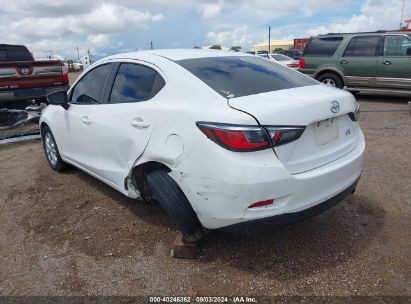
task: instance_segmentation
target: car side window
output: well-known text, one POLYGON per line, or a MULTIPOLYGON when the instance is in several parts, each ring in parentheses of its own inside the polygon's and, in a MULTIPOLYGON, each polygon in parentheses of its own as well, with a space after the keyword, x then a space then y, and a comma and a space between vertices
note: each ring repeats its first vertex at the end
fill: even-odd
POLYGON ((2 62, 7 61, 7 55, 6 50, 4 50, 0 49, 0 62, 2 62))
POLYGON ((343 37, 322 37, 318 38, 313 38, 305 47, 303 52, 304 56, 333 56, 343 39, 343 37))
POLYGON ((165 84, 164 80, 158 72, 151 68, 138 64, 124 63, 120 65, 112 89, 109 101, 111 103, 124 103, 139 102, 148 100, 155 96, 162 88, 165 84))
POLYGON ((99 103, 100 94, 102 90, 104 82, 110 70, 110 64, 105 64, 97 67, 92 70, 82 77, 72 90, 70 101, 74 103, 83 104, 95 104, 99 103))
POLYGON ((385 36, 384 51, 384 56, 411 56, 411 40, 404 36, 402 36, 396 35, 398 36, 385 36))
POLYGON ((373 57, 378 55, 379 48, 380 44, 380 36, 358 36, 352 38, 343 54, 344 57, 373 57))

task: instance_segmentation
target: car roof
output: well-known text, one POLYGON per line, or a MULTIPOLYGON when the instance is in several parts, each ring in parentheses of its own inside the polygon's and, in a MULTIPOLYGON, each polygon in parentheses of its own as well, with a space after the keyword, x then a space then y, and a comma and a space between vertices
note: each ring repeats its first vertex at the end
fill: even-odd
POLYGON ((116 59, 129 59, 150 60, 155 60, 158 56, 166 58, 173 61, 188 59, 201 58, 216 57, 239 56, 254 56, 246 53, 216 50, 192 49, 158 49, 160 50, 140 51, 133 52, 127 53, 121 53, 116 55, 110 56, 105 58, 105 60, 116 59))
POLYGON ((22 47, 26 48, 27 47, 23 45, 19 45, 5 44, 0 44, 0 47, 22 47))
POLYGON ((320 35, 319 36, 313 38, 319 38, 336 37, 353 36, 362 35, 360 36, 365 36, 386 35, 395 34, 395 35, 399 34, 406 35, 410 35, 411 33, 410 31, 388 31, 380 30, 382 31, 367 32, 363 32, 343 33, 331 33, 320 35))

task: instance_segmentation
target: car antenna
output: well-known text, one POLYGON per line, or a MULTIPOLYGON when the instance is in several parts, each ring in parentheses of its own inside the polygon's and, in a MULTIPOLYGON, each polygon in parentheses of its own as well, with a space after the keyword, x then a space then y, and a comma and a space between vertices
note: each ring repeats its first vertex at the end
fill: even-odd
POLYGON ((227 99, 228 102, 230 99, 235 97, 235 95, 229 91, 227 90, 221 90, 221 93, 224 94, 227 99))

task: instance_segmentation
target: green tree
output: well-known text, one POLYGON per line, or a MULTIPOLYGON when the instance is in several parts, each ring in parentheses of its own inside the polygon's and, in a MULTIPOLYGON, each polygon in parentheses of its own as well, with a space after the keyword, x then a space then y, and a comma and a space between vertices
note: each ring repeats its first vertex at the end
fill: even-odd
POLYGON ((222 50, 221 45, 212 45, 212 47, 211 45, 209 49, 221 50, 221 48, 222 50))
POLYGON ((240 52, 242 48, 240 47, 242 46, 232 46, 230 49, 231 51, 240 52))

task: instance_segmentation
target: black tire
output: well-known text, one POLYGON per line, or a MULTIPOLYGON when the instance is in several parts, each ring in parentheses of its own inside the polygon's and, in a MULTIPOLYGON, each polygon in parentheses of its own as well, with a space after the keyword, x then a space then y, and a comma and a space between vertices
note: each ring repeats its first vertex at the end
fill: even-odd
POLYGON ((198 219, 196 214, 188 200, 176 182, 163 170, 156 170, 147 174, 146 181, 150 196, 154 200, 158 201, 170 218, 173 223, 183 234, 185 240, 191 242, 200 240, 203 236, 203 228, 198 219))
POLYGON ((344 84, 341 78, 337 74, 333 73, 325 73, 323 74, 322 74, 318 77, 317 78, 318 81, 323 83, 326 84, 337 87, 337 88, 342 89, 344 86, 344 84))
POLYGON ((48 126, 46 126, 42 129, 41 136, 42 134, 42 139, 43 147, 46 157, 47 160, 51 168, 56 171, 59 172, 65 169, 67 165, 61 158, 56 142, 52 133, 48 126), (49 140, 51 140, 54 145, 55 153, 52 155, 56 157, 55 158, 51 156, 51 155, 48 151, 47 145, 50 144, 49 140))

